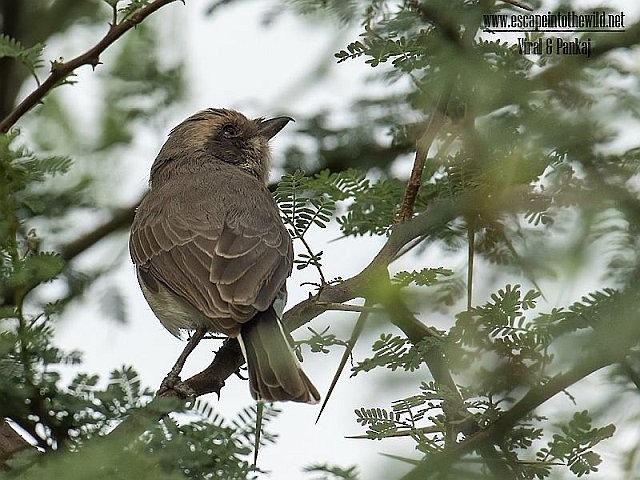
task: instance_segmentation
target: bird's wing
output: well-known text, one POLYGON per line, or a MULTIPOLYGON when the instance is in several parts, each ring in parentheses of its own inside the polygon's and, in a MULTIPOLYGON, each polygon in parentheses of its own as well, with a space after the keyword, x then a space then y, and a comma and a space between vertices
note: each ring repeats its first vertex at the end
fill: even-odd
POLYGON ((235 328, 272 304, 291 271, 293 251, 291 239, 279 216, 278 210, 268 190, 258 182, 238 182, 236 177, 218 176, 214 188, 201 182, 178 194, 151 191, 138 209, 131 231, 130 250, 133 261, 140 269, 162 283, 216 324, 223 331, 235 328))

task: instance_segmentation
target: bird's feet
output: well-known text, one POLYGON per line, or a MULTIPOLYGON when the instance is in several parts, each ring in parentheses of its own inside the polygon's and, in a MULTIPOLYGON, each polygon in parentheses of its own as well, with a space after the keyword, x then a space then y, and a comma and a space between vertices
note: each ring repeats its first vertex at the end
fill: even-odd
POLYGON ((247 372, 248 370, 245 363, 245 365, 239 367, 234 373, 237 377, 245 381, 248 380, 248 374, 247 376, 243 375, 243 372, 247 372))
POLYGON ((193 398, 197 396, 196 391, 180 379, 180 374, 187 358, 201 340, 202 340, 208 331, 204 328, 198 328, 193 334, 171 370, 163 380, 157 393, 158 397, 172 390, 180 397, 184 399, 193 398))
POLYGON ((186 383, 181 380, 177 373, 172 371, 164 378, 157 392, 158 396, 166 395, 167 392, 172 391, 176 393, 181 399, 188 399, 196 397, 196 391, 186 383))

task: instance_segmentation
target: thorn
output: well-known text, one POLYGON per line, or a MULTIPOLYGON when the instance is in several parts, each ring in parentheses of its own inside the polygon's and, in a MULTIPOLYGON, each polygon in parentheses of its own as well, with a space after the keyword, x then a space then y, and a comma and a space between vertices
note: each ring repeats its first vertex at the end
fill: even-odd
MULTIPOLYGON (((368 310, 362 310, 354 327, 350 338, 339 364, 338 368, 335 373, 328 391, 319 412, 315 422, 317 424, 323 412, 345 366, 347 361, 350 357, 356 343, 364 328, 369 312, 368 310)), ((370 302, 366 299, 365 306, 370 306, 370 302)))
POLYGON ((254 445, 254 457, 253 466, 257 469, 257 462, 261 439, 262 430, 263 426, 264 402, 259 400, 258 399, 256 406, 256 423, 254 445))

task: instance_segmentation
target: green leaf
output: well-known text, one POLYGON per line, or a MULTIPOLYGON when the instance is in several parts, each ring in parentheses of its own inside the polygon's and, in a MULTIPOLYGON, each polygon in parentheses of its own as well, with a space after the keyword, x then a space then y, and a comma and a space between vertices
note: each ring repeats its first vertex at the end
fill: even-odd
POLYGON ((53 279, 61 272, 65 264, 59 254, 52 252, 43 252, 28 256, 21 261, 17 266, 10 279, 10 283, 15 286, 33 286, 53 279))
POLYGON ((26 66, 37 82, 36 70, 43 65, 42 56, 44 48, 43 44, 38 43, 28 48, 24 47, 20 42, 8 36, 9 35, 0 34, 0 58, 7 57, 16 59, 26 66))
POLYGON ((304 467, 303 471, 307 473, 320 473, 330 475, 330 477, 324 476, 325 480, 333 479, 338 480, 358 480, 358 475, 357 468, 353 466, 347 468, 326 464, 313 464, 304 467))
POLYGON ((414 283, 418 286, 427 286, 435 284, 438 280, 438 276, 450 276, 454 274, 452 270, 440 267, 441 268, 425 268, 419 271, 403 271, 396 273, 391 281, 401 287, 406 287, 413 283, 414 283))

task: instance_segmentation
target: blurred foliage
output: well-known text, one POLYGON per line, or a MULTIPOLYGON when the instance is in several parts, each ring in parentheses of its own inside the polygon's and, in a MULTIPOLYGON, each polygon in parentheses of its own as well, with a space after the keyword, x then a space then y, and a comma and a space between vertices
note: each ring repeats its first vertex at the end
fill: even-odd
POLYGON ((357 470, 355 466, 345 468, 333 465, 323 464, 316 464, 305 467, 304 471, 308 473, 320 474, 309 478, 313 480, 357 480, 358 478, 357 470))
MULTIPOLYGON (((482 30, 483 14, 523 12, 505 2, 479 1, 290 0, 283 3, 297 14, 361 27, 362 33, 335 52, 335 62, 363 62, 372 67, 372 78, 384 92, 373 95, 365 87, 340 121, 329 109, 298 120, 297 141, 284 154, 285 175, 274 193, 285 223, 301 250, 294 262, 299 269, 316 268, 320 291, 328 283, 322 268, 328 253, 309 243, 308 232, 335 222, 344 236, 389 236, 394 228, 406 185, 417 142, 441 119, 419 180, 413 215, 440 215, 444 204, 460 205, 461 213, 437 230, 426 232, 399 253, 398 257, 436 247, 442 261, 414 255, 411 270, 395 273, 369 302, 394 317, 408 300, 420 305, 414 324, 425 328, 421 339, 403 332, 377 332, 371 357, 354 360, 352 376, 382 368, 413 384, 414 394, 393 401, 387 409, 373 403, 357 409, 354 417, 368 439, 410 438, 416 458, 397 457, 413 469, 405 478, 537 478, 583 476, 602 469, 601 446, 620 451, 609 467, 631 479, 637 472, 637 449, 620 450, 616 431, 637 431, 637 415, 614 426, 605 414, 612 410, 631 411, 640 387, 640 328, 635 317, 640 309, 640 260, 638 253, 640 147, 636 139, 622 141, 626 127, 639 121, 640 87, 633 59, 622 50, 640 42, 639 25, 628 25, 626 34, 592 33, 593 59, 521 55, 516 45, 482 30), (608 378, 599 377, 599 398, 568 397, 577 404, 541 417, 535 409, 588 377, 607 366, 608 378), (558 293, 586 276, 593 291, 567 306, 550 305, 558 293), (421 324, 435 310, 447 316, 449 328, 441 331, 421 324), (460 449, 479 438, 478 444, 460 454, 460 449), (479 293, 466 283, 484 284, 479 293)), ((205 402, 194 405, 196 420, 182 424, 161 414, 176 410, 176 405, 157 406, 130 367, 115 369, 104 387, 94 375, 79 374, 66 385, 61 379, 61 366, 80 363, 80 352, 63 353, 52 344, 53 322, 115 262, 79 271, 65 247, 80 214, 114 213, 113 196, 99 193, 118 184, 118 153, 130 147, 138 122, 157 122, 186 92, 181 61, 168 62, 160 50, 158 29, 146 22, 117 42, 95 78, 99 84, 96 107, 79 119, 64 92, 57 88, 25 123, 26 136, 15 130, 0 138, 0 297, 0 410, 33 437, 39 448, 16 456, 6 478, 252 478, 250 456, 254 446, 259 412, 251 406, 233 421, 224 420, 205 402), (123 434, 109 433, 124 417, 139 414, 147 421, 123 434), (39 298, 35 288, 54 279, 64 291, 55 300, 39 298), (82 152, 75 163, 58 152, 82 152)), ((42 46, 81 24, 88 29, 107 24, 112 6, 121 20, 148 2, 5 1, 1 1, 0 61, 7 74, 0 77, 0 114, 6 114, 23 82, 42 73, 42 46)), ((299 343, 320 354, 348 344, 325 327, 299 343)), ((305 471, 313 478, 357 479, 357 469, 317 463, 305 471)), ((116 284, 99 294, 107 311, 120 322, 126 319, 126 307, 116 284)), ((231 1, 208 2, 220 16, 231 1)), ((554 11, 580 10, 576 2, 563 2, 554 11)), ((267 423, 277 412, 268 408, 261 420, 267 423)), ((262 431, 262 441, 275 441, 271 433, 262 431)))
MULTIPOLYGON (((441 478, 433 462, 455 448, 450 432, 462 439, 472 435, 456 424, 461 417, 483 429, 522 406, 523 391, 552 398, 551 386, 559 372, 573 372, 589 362, 612 369, 620 383, 605 385, 596 403, 623 402, 618 389, 631 390, 638 387, 637 353, 640 334, 629 314, 638 308, 638 144, 621 147, 619 115, 637 123, 640 88, 628 58, 597 55, 585 62, 560 56, 522 56, 517 45, 489 35, 467 35, 482 28, 482 14, 514 12, 514 7, 490 2, 321 2, 302 0, 290 3, 295 11, 360 23, 364 32, 335 54, 337 62, 362 61, 379 71, 379 81, 397 84, 388 97, 363 98, 352 104, 350 128, 333 127, 330 115, 322 111, 298 132, 317 139, 315 150, 289 150, 287 160, 291 167, 358 166, 361 170, 358 186, 347 198, 334 192, 337 174, 303 178, 295 177, 300 190, 335 202, 336 217, 344 235, 388 235, 400 206, 405 184, 394 177, 394 166, 404 162, 436 112, 447 116, 428 155, 415 210, 436 212, 442 200, 474 197, 473 205, 456 221, 422 239, 450 252, 470 255, 468 269, 491 266, 493 277, 518 279, 497 290, 484 305, 456 312, 462 295, 469 294, 462 278, 468 272, 435 266, 396 274, 395 284, 421 300, 421 315, 435 309, 457 318, 452 328, 417 343, 402 335, 383 333, 373 345, 374 356, 358 361, 352 368, 353 375, 383 366, 398 375, 430 365, 429 352, 443 351, 450 371, 461 382, 462 405, 458 401, 449 384, 424 382, 415 396, 399 400, 389 409, 364 407, 356 411, 357 422, 367 426, 369 438, 412 437, 424 458, 424 470, 416 462, 416 478, 441 478), (538 305, 547 289, 540 290, 539 284, 558 286, 596 274, 602 287, 569 306, 540 311, 538 305), (522 292, 522 280, 537 287, 522 292), (454 288, 442 296, 446 284, 454 288), (622 92, 621 81, 631 86, 622 92)), ((614 424, 594 428, 590 414, 580 409, 554 433, 548 420, 535 415, 533 403, 501 438, 501 454, 514 478, 545 478, 554 473, 580 476, 598 471, 602 459, 592 448, 615 434, 614 424)), ((470 456, 477 469, 462 462, 447 467, 454 478, 498 478, 483 456, 470 456)), ((315 332, 307 342, 315 351, 325 353, 340 342, 332 334, 315 332)), ((637 24, 629 41, 613 34, 590 35, 593 44, 638 44, 637 24)), ((577 5, 565 3, 554 12, 580 11, 577 5)), ((633 470, 634 460, 628 456, 625 468, 633 470)), ((581 381, 586 372, 567 385, 581 381)))

